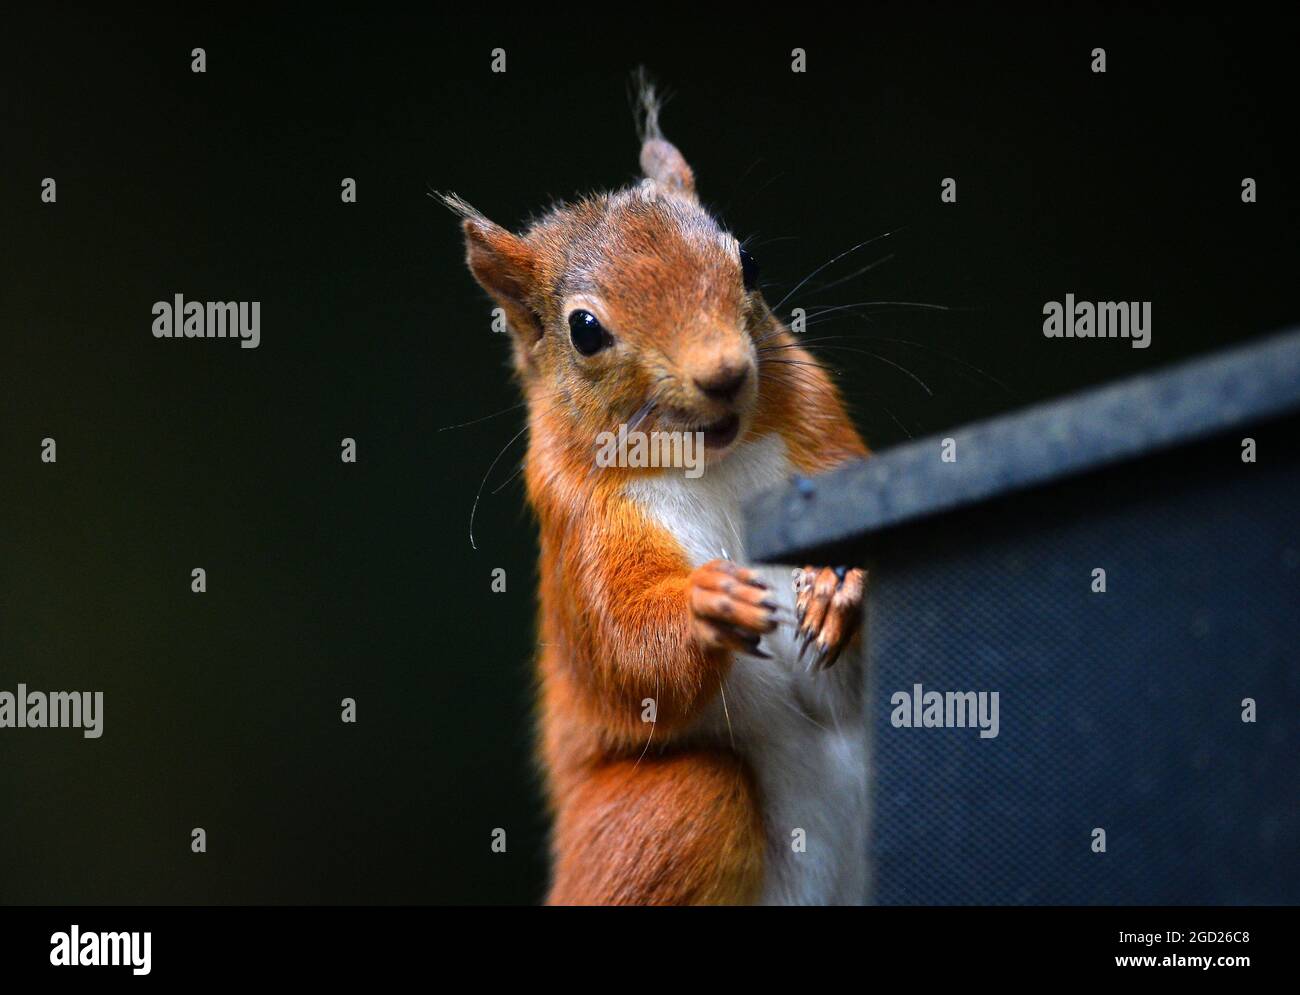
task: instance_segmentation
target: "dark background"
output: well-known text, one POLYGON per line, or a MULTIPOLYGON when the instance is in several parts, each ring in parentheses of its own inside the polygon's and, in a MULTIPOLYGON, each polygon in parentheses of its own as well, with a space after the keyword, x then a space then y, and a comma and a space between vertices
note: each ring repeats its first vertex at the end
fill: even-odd
POLYGON ((640 9, 475 23, 455 11, 410 18, 367 7, 350 15, 238 13, 168 19, 52 10, 38 23, 8 22, 0 50, 0 246, 0 688, 104 690, 105 734, 93 741, 72 730, 0 730, 0 901, 12 903, 536 902, 545 886, 545 824, 530 754, 534 537, 518 479, 492 494, 517 466, 521 438, 488 480, 470 548, 468 513, 488 465, 523 423, 522 411, 441 432, 515 404, 504 339, 489 332, 489 304, 464 271, 455 221, 427 192, 454 189, 502 224, 517 225, 555 198, 629 182, 637 167, 628 73, 641 63, 674 92, 663 126, 694 166, 701 194, 755 250, 773 303, 812 269, 864 238, 898 231, 827 271, 786 307, 882 300, 946 304, 952 311, 897 309, 817 326, 908 368, 934 392, 871 355, 827 352, 874 448, 1255 337, 1293 323, 1297 230, 1292 52, 1296 26, 1235 5, 1228 16, 1109 14, 1075 6, 1059 17, 910 5, 767 19, 756 6, 682 20, 640 9), (1044 340, 1041 307, 1070 291, 1080 298, 1153 301, 1154 343, 1044 340), (151 305, 178 292, 193 300, 261 300, 262 343, 153 339, 151 305), (821 292, 815 288, 892 253, 867 275, 821 292), (339 462, 341 437, 358 439, 359 463, 339 462), (342 697, 358 699, 358 724, 339 723, 342 697), (1242 177, 1258 180, 1259 204, 1240 203, 1242 177), (358 180, 358 204, 339 202, 342 177, 358 180), (489 852, 492 828, 508 829, 508 854, 489 852), (39 462, 42 437, 57 439, 58 464, 39 462), (190 853, 192 827, 208 830, 208 854, 190 853), (808 49, 809 72, 788 71, 794 46, 808 49), (208 569, 208 594, 190 593, 193 567, 208 569), (58 180, 58 204, 39 202, 44 176, 58 180), (957 179, 958 204, 940 204, 939 183, 957 179), (190 73, 192 47, 207 49, 207 74, 190 73), (1089 71, 1093 46, 1107 49, 1106 75, 1089 71), (508 73, 488 71, 496 46, 508 50, 508 73), (508 571, 508 593, 489 592, 494 567, 508 571))

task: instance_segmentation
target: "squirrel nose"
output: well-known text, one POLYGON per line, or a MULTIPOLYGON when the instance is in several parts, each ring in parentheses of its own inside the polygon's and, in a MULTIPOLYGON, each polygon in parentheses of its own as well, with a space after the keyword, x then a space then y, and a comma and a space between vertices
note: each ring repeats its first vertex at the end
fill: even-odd
POLYGON ((696 385, 705 395, 714 400, 728 401, 734 398, 748 378, 749 370, 747 365, 737 366, 726 365, 718 368, 706 376, 697 376, 693 378, 696 385))

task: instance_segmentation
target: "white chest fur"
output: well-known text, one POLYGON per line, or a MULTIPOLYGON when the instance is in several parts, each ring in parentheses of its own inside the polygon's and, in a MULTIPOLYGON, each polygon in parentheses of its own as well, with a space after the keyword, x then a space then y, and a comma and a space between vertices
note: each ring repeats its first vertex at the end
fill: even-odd
MULTIPOLYGON (((829 672, 810 674, 797 661, 792 629, 785 624, 762 640, 770 660, 738 654, 718 701, 701 723, 700 734, 733 746, 750 764, 758 782, 767 837, 767 857, 762 902, 769 904, 860 903, 867 894, 867 737, 863 705, 862 660, 846 653, 829 672)), ((769 435, 743 445, 696 480, 671 472, 635 482, 629 496, 681 543, 694 567, 718 557, 746 564, 740 509, 746 499, 787 479, 792 471, 782 439, 769 435)), ((794 616, 791 567, 759 567, 788 618, 794 616)))

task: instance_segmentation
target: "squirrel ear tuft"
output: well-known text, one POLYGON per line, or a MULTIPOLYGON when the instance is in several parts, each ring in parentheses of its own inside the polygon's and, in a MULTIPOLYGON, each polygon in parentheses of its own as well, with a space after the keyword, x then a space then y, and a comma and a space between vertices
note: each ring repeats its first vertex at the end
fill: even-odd
POLYGON ((659 123, 659 115, 662 103, 645 70, 641 69, 636 73, 637 98, 639 105, 639 129, 641 138, 640 165, 645 176, 668 189, 695 198, 695 185, 693 172, 678 149, 664 138, 659 123))

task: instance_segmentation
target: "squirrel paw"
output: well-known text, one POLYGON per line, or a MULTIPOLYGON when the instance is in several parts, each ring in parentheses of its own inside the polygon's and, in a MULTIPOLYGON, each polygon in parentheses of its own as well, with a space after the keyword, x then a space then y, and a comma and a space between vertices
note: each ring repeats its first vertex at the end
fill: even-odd
POLYGON ((867 574, 860 568, 807 567, 794 570, 794 589, 796 596, 796 639, 798 643, 798 660, 802 661, 811 647, 815 651, 808 663, 808 670, 824 670, 833 665, 856 634, 861 622, 867 574))
POLYGON ((727 560, 715 559, 694 570, 687 579, 694 637, 704 646, 714 649, 730 649, 763 658, 770 656, 758 646, 762 635, 772 631, 777 625, 777 606, 768 586, 756 573, 727 560))

